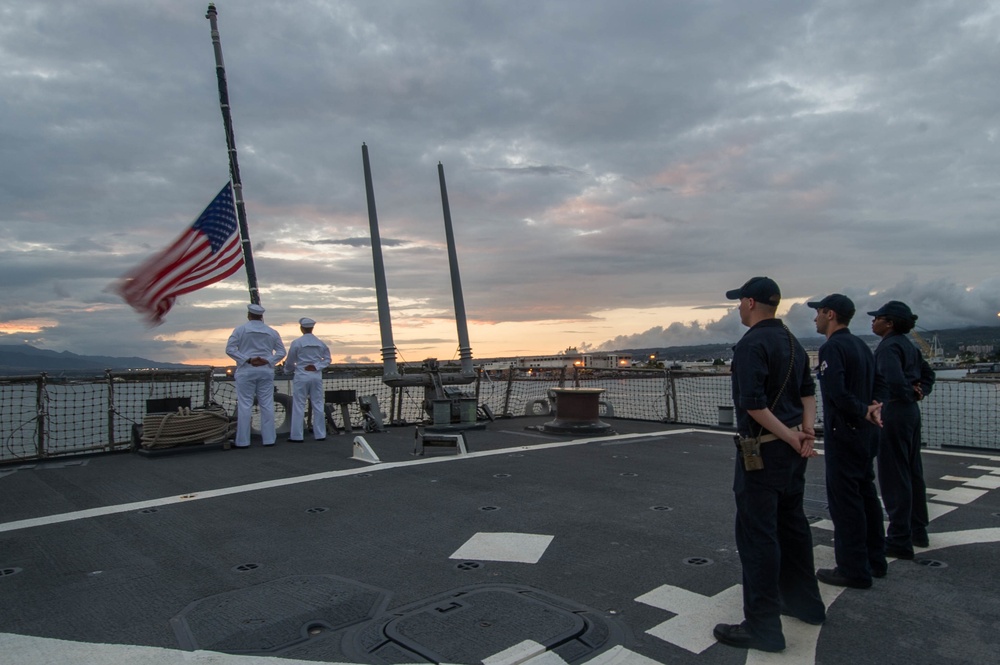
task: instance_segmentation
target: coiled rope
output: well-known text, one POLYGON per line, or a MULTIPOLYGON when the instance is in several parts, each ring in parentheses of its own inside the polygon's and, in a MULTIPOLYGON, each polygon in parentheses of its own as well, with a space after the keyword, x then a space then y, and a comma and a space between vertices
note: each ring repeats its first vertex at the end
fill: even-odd
POLYGON ((234 425, 223 407, 213 405, 202 409, 193 410, 186 407, 179 408, 177 412, 162 414, 150 414, 143 417, 142 447, 148 449, 165 448, 194 443, 211 443, 225 440, 231 435, 234 425))

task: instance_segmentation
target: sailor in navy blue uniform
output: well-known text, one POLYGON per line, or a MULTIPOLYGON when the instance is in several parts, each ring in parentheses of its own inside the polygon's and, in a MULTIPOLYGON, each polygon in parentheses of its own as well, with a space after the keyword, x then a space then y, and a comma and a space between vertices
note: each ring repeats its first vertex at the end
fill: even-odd
POLYGON ((930 393, 935 381, 935 374, 919 351, 907 337, 918 318, 904 302, 890 301, 868 315, 873 316, 872 331, 882 338, 875 351, 876 373, 875 399, 883 403, 882 412, 883 427, 881 431, 878 458, 878 476, 883 502, 890 521, 886 534, 886 555, 898 558, 913 559, 913 546, 928 547, 927 527, 929 523, 920 446, 921 417, 918 402, 930 393))
POLYGON ((732 391, 739 437, 759 441, 759 458, 751 461, 738 451, 733 486, 736 503, 736 541, 743 570, 744 621, 739 624, 718 624, 713 631, 717 640, 730 646, 778 652, 786 648, 780 615, 787 614, 814 625, 825 621, 825 609, 814 572, 813 546, 810 526, 803 509, 807 458, 814 456, 815 386, 805 351, 775 314, 781 295, 777 284, 768 277, 753 277, 741 287, 725 293, 728 299, 739 299, 740 322, 749 329, 734 348, 732 367, 732 391))
POLYGON ((887 570, 882 507, 875 484, 874 459, 877 453, 881 405, 872 399, 875 377, 875 364, 872 352, 863 341, 851 333, 848 327, 856 311, 854 303, 844 295, 832 294, 816 302, 807 302, 808 306, 817 310, 815 320, 816 330, 828 339, 819 349, 818 377, 823 400, 825 477, 829 510, 834 527, 835 568, 816 570, 818 580, 827 584, 863 589, 871 588, 873 577, 884 577, 887 570))

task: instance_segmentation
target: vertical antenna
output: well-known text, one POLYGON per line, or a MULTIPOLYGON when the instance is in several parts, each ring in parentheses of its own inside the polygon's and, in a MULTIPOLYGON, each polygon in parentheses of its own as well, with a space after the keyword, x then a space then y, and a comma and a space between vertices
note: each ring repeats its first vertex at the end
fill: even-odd
POLYGON ((452 223, 443 166, 439 161, 438 171, 443 211, 454 305, 459 343, 459 351, 461 362, 461 371, 463 375, 474 375, 475 371, 473 366, 471 349, 468 331, 466 314, 452 223))
POLYGON ((396 379, 400 377, 397 369, 395 348, 393 340, 385 274, 371 172, 367 145, 363 143, 362 148, 363 162, 373 259, 377 301, 382 346, 383 372, 385 380, 396 379))

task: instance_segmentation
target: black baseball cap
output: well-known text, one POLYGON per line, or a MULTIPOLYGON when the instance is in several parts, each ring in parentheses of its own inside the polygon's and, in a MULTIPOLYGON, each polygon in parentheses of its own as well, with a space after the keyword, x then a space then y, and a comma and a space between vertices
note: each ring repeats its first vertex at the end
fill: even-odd
POLYGON ((727 291, 726 298, 732 300, 737 300, 743 298, 751 298, 758 302, 775 306, 779 304, 781 296, 780 290, 776 282, 769 277, 761 276, 757 276, 750 279, 739 288, 727 291))
POLYGON ((846 296, 841 294, 831 294, 819 301, 806 303, 808 307, 815 309, 828 309, 833 311, 840 316, 849 319, 853 317, 856 312, 856 308, 852 300, 846 296))
POLYGON ((886 303, 876 311, 871 311, 867 313, 869 316, 878 317, 882 316, 906 320, 915 321, 918 319, 917 315, 913 314, 909 306, 902 302, 893 300, 886 303))

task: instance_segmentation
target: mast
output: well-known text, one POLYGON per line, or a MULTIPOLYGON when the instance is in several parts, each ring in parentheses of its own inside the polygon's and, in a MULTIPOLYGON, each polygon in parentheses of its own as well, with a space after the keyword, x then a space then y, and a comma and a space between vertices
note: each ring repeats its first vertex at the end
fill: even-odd
POLYGON ((395 345, 393 341, 384 265, 378 223, 370 164, 367 145, 363 143, 362 148, 363 164, 372 248, 378 312, 381 337, 384 381, 388 382, 398 380, 400 376, 397 369, 395 345))
POLYGON ((242 248, 251 302, 260 305, 260 299, 242 191, 242 186, 238 162, 225 70, 219 33, 217 23, 217 13, 214 3, 209 3, 206 18, 210 21, 211 33, 214 49, 221 109, 225 128, 231 175, 239 229, 242 242, 242 248))
POLYGON ((439 162, 438 171, 443 211, 452 288, 459 345, 459 352, 461 363, 461 371, 463 375, 475 375, 467 324, 467 320, 459 270, 458 260, 445 179, 443 165, 439 162))

